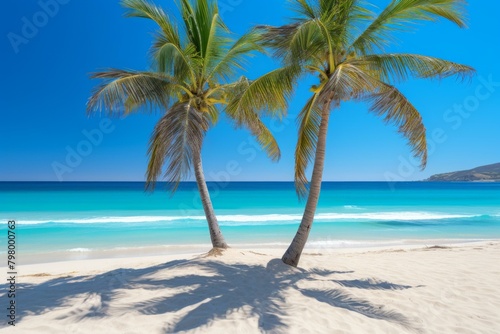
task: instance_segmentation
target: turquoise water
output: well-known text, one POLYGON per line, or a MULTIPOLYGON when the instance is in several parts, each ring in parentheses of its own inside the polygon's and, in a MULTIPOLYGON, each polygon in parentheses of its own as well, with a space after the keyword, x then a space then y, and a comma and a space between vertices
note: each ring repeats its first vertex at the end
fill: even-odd
MULTIPOLYGON (((1 243, 6 246, 7 221, 13 219, 17 222, 17 241, 20 254, 27 259, 46 256, 69 258, 86 258, 107 253, 131 251, 171 252, 209 247, 208 231, 195 183, 184 183, 173 197, 159 185, 155 193, 145 193, 143 183, 0 183, 0 201, 1 243)), ((353 183, 324 183, 316 218, 310 238, 309 248, 330 248, 385 245, 442 240, 462 242, 500 238, 500 183, 353 183)), ((209 184, 215 209, 229 245, 245 247, 286 247, 291 240, 300 221, 304 203, 298 202, 292 183, 215 183, 209 184)))

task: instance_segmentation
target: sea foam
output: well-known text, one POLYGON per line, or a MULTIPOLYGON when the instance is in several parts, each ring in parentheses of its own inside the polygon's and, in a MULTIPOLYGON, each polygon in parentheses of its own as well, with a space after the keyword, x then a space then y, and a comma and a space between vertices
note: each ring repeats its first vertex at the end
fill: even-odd
MULTIPOLYGON (((339 221, 359 220, 372 221, 423 221, 449 219, 457 219, 478 217, 478 215, 472 215, 441 213, 425 212, 372 212, 370 213, 320 213, 315 216, 315 221, 326 221, 330 222, 339 221)), ((26 220, 18 219, 18 224, 29 225, 53 223, 58 224, 96 224, 119 223, 180 223, 188 221, 206 221, 205 216, 127 216, 105 217, 77 218, 79 219, 70 218, 51 220, 50 219, 32 220, 26 220)), ((240 225, 243 223, 295 223, 301 220, 302 214, 265 214, 263 215, 220 215, 217 217, 219 222, 224 225, 240 225)))

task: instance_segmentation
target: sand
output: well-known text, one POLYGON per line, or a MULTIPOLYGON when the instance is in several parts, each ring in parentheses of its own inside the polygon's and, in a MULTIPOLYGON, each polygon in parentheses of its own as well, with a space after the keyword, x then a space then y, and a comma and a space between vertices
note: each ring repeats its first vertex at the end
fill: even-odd
MULTIPOLYGON (((299 269, 284 266, 279 259, 280 250, 228 250, 221 256, 184 255, 62 262, 24 266, 19 268, 16 327, 1 326, 0 333, 121 333, 340 333, 500 333, 500 242, 454 246, 450 248, 396 248, 377 250, 333 250, 304 253, 299 269)), ((2 290, 2 299, 5 306, 6 295, 2 290)))

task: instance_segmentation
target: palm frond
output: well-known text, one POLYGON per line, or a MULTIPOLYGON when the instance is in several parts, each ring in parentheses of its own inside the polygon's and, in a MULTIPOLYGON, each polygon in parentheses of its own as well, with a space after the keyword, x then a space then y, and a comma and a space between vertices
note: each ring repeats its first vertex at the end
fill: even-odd
POLYGON ((220 113, 218 109, 212 104, 210 105, 208 105, 207 110, 208 108, 206 115, 210 123, 210 125, 214 125, 218 122, 220 113))
POLYGON ((422 116, 418 111, 399 90, 392 86, 381 83, 379 90, 375 93, 367 95, 366 100, 371 104, 370 111, 383 118, 385 123, 394 125, 398 127, 401 134, 406 137, 411 148, 414 157, 420 160, 422 170, 427 164, 427 155, 428 157, 426 134, 426 129, 422 121, 422 116))
POLYGON ((368 93, 375 91, 377 88, 376 82, 365 73, 362 68, 353 65, 349 63, 344 63, 339 65, 326 83, 318 96, 318 103, 324 104, 333 101, 345 101, 353 99, 358 99, 368 93))
POLYGON ((278 143, 271 132, 256 113, 253 112, 242 115, 227 114, 229 118, 233 120, 235 124, 238 128, 242 127, 248 129, 255 138, 261 147, 266 153, 271 160, 276 161, 280 160, 281 154, 278 143))
POLYGON ((314 1, 296 0, 292 2, 292 10, 301 16, 293 19, 293 23, 278 27, 266 26, 258 26, 257 30, 261 31, 263 45, 272 49, 275 57, 281 59, 284 63, 303 62, 318 62, 328 61, 332 70, 336 60, 333 56, 341 53, 349 46, 360 23, 371 17, 371 11, 361 6, 359 0, 318 0, 314 1))
POLYGON ((466 3, 464 0, 393 0, 355 40, 350 48, 363 54, 377 50, 383 50, 393 39, 392 33, 396 31, 404 31, 410 29, 412 22, 425 21, 435 21, 440 18, 446 19, 454 23, 460 27, 466 27, 464 10, 466 3))
POLYGON ((151 110, 157 107, 165 108, 169 103, 170 95, 176 91, 176 87, 168 76, 153 72, 143 72, 129 71, 114 69, 110 69, 104 72, 94 73, 90 78, 97 79, 103 79, 105 82, 97 87, 94 91, 87 104, 87 108, 88 112, 99 111, 104 109, 111 113, 123 113, 127 114, 142 106, 146 106, 151 110))
POLYGON ((160 27, 160 31, 156 35, 151 51, 152 56, 159 71, 171 74, 182 80, 189 80, 193 81, 195 78, 196 66, 199 65, 199 57, 193 44, 189 43, 182 43, 182 39, 175 21, 165 13, 163 9, 145 0, 122 0, 122 5, 128 10, 125 15, 128 17, 135 17, 151 19, 160 27))
POLYGON ((152 134, 148 151, 149 161, 146 178, 147 180, 146 189, 153 190, 156 182, 162 173, 165 165, 164 177, 169 183, 171 192, 175 192, 178 187, 181 180, 189 176, 193 161, 193 157, 200 153, 204 137, 209 125, 207 116, 193 108, 187 103, 177 103, 159 120, 152 134))
POLYGON ((293 23, 277 27, 266 25, 260 25, 253 28, 261 35, 260 44, 264 47, 270 48, 273 52, 275 58, 282 59, 285 63, 285 58, 289 57, 288 54, 290 50, 290 42, 293 37, 304 23, 295 22, 293 23))
POLYGON ((218 14, 214 14, 210 31, 208 34, 207 49, 203 59, 204 59, 204 64, 202 73, 202 77, 205 78, 206 74, 210 72, 213 68, 227 53, 227 49, 232 41, 227 35, 221 27, 225 27, 219 15, 218 14))
POLYGON ((251 53, 255 51, 261 52, 265 51, 258 43, 260 36, 257 31, 252 31, 245 34, 236 41, 224 54, 212 68, 206 78, 207 81, 214 79, 217 80, 229 80, 229 77, 234 75, 237 70, 242 70, 246 64, 246 59, 251 56, 251 53))
POLYGON ((312 4, 307 0, 298 0, 291 2, 290 6, 292 11, 296 13, 301 17, 305 17, 308 19, 313 19, 317 18, 318 12, 317 14, 317 10, 313 4, 312 4))
MULTIPOLYGON (((212 0, 196 0, 194 7, 189 0, 181 0, 181 13, 189 40, 195 46, 197 51, 202 59, 206 57, 208 50, 208 45, 212 31, 214 20, 214 18, 218 16, 218 10, 217 3, 212 0)), ((217 19, 215 20, 221 27, 225 27, 222 22, 217 19)))
POLYGON ((411 77, 422 78, 436 78, 441 79, 453 76, 457 76, 461 79, 469 78, 476 72, 472 67, 433 57, 411 54, 383 54, 381 55, 372 55, 362 56, 353 60, 353 63, 366 68, 370 72, 379 74, 382 81, 387 82, 393 82, 404 81, 411 77))
POLYGON ((174 44, 169 42, 167 38, 161 33, 156 36, 155 41, 152 47, 151 52, 154 62, 157 67, 158 71, 170 74, 175 77, 180 81, 189 81, 196 82, 196 74, 202 66, 202 62, 198 55, 195 46, 189 42, 183 49, 174 44))
POLYGON ((346 50, 352 41, 359 26, 365 21, 372 18, 372 12, 361 5, 359 0, 316 0, 315 5, 316 19, 314 20, 320 29, 322 37, 323 43, 327 47, 325 50, 326 54, 322 55, 323 60, 327 62, 332 72, 337 64, 342 61, 346 50))
POLYGON ((228 97, 229 102, 225 110, 234 119, 260 111, 260 115, 268 115, 274 117, 282 117, 286 112, 288 101, 293 91, 295 81, 301 72, 299 66, 291 66, 289 67, 283 67, 272 71, 264 75, 253 81, 248 81, 246 86, 241 86, 238 93, 228 97))
POLYGON ((299 198, 303 198, 307 196, 307 188, 308 180, 306 174, 307 166, 314 161, 316 147, 318 139, 319 129, 321 121, 322 112, 317 102, 318 94, 314 94, 308 101, 298 116, 297 121, 299 125, 298 138, 295 153, 295 187, 299 198))
POLYGON ((330 99, 338 101, 349 100, 367 101, 370 105, 370 111, 383 118, 386 123, 397 126, 400 133, 407 138, 410 146, 415 157, 420 159, 422 168, 426 167, 427 159, 427 152, 426 131, 422 121, 422 117, 418 111, 398 89, 375 78, 361 68, 357 67, 352 64, 344 64, 339 67, 318 97, 318 103, 323 103, 330 99))
POLYGON ((329 51, 333 46, 333 41, 324 24, 320 19, 313 19, 277 27, 267 26, 259 26, 255 28, 261 33, 261 42, 263 46, 273 49, 273 56, 288 65, 308 63, 322 64, 325 58, 329 58, 329 51))
POLYGON ((324 6, 328 7, 330 2, 335 2, 335 11, 330 10, 331 15, 325 16, 326 23, 329 28, 330 32, 335 44, 335 51, 336 55, 340 55, 345 52, 354 40, 356 35, 360 33, 359 28, 373 17, 373 12, 367 7, 363 6, 363 2, 359 0, 344 0, 342 1, 325 1, 324 6))
POLYGON ((124 14, 128 17, 135 17, 151 19, 158 24, 162 31, 165 40, 179 48, 181 48, 181 38, 177 28, 170 17, 159 7, 145 0, 122 0, 122 6, 129 10, 124 14))

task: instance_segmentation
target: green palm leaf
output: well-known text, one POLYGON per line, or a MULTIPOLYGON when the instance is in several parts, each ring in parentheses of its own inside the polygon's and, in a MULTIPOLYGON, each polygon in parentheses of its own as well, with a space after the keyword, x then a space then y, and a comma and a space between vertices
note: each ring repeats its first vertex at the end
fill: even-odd
POLYGON ((379 74, 382 81, 391 82, 404 81, 411 77, 422 78, 436 78, 441 79, 453 76, 458 76, 463 79, 471 77, 475 72, 472 67, 432 57, 412 54, 384 54, 380 55, 368 55, 357 58, 352 62, 366 68, 367 71, 379 74))
POLYGON ((258 43, 260 40, 260 36, 256 31, 252 31, 239 38, 230 48, 226 50, 207 75, 206 80, 209 81, 213 79, 218 80, 228 80, 231 76, 235 75, 237 70, 242 70, 246 64, 246 59, 251 56, 251 53, 255 51, 264 52, 263 48, 258 43))
POLYGON ((187 44, 183 49, 168 41, 162 34, 158 34, 151 50, 151 53, 158 71, 170 74, 175 77, 180 81, 189 82, 192 84, 196 84, 196 73, 199 72, 202 67, 202 61, 199 57, 195 47, 193 44, 187 44))
POLYGON ((251 114, 257 110, 261 110, 263 115, 277 116, 282 117, 285 113, 287 106, 287 102, 293 92, 294 82, 300 73, 298 66, 291 66, 277 69, 266 74, 253 81, 249 81, 246 88, 240 89, 239 93, 231 98, 225 110, 228 115, 234 119, 245 118, 251 118, 251 114))
POLYGON ((197 51, 203 60, 207 56, 210 37, 216 24, 222 27, 225 27, 221 21, 218 21, 218 8, 216 2, 211 0, 196 0, 194 7, 189 0, 181 0, 181 12, 187 34, 188 37, 191 43, 195 45, 197 51))
POLYGON ((171 43, 180 49, 181 47, 181 39, 177 27, 170 17, 159 7, 145 0, 122 0, 122 6, 129 10, 124 14, 128 17, 136 17, 150 19, 157 23, 161 30, 165 40, 169 43, 171 43))
POLYGON ((257 114, 252 112, 247 114, 241 115, 236 116, 231 114, 227 114, 229 118, 233 120, 237 127, 243 127, 249 129, 251 133, 255 138, 259 144, 261 148, 265 151, 269 158, 274 161, 278 161, 281 157, 281 153, 277 142, 271 132, 261 120, 257 114))
POLYGON ((321 63, 326 60, 333 71, 335 63, 339 60, 332 56, 342 54, 347 47, 354 38, 354 34, 362 22, 371 17, 372 12, 361 6, 359 0, 346 0, 340 1, 336 0, 314 1, 297 0, 292 3, 292 9, 303 17, 295 18, 293 23, 278 27, 264 26, 258 26, 257 29, 262 32, 262 44, 274 50, 274 56, 281 59, 284 63, 303 62, 321 63))
POLYGON ((147 172, 147 189, 154 190, 155 182, 162 173, 164 164, 167 165, 164 175, 171 187, 172 192, 176 190, 181 180, 187 178, 190 174, 194 156, 200 154, 203 141, 206 132, 209 126, 209 120, 205 113, 201 113, 192 107, 187 103, 177 103, 169 109, 163 117, 158 122, 151 137, 150 144, 148 152, 149 156, 149 162, 147 172))
POLYGON ((418 111, 399 90, 392 86, 381 83, 379 90, 375 93, 368 95, 369 96, 365 99, 371 103, 370 111, 383 118, 384 122, 397 126, 401 134, 406 137, 410 146, 411 146, 414 157, 420 160, 422 169, 426 168, 428 152, 427 149, 426 130, 422 121, 422 117, 418 111))
POLYGON ((419 21, 434 21, 440 18, 446 19, 454 23, 460 27, 466 27, 464 9, 466 2, 462 0, 393 0, 373 21, 359 36, 352 44, 351 49, 364 53, 371 52, 377 49, 382 50, 393 40, 393 32, 398 31, 405 31, 411 28, 411 23, 419 21))
POLYGON ((127 71, 115 69, 111 69, 107 71, 95 73, 91 77, 97 79, 104 79, 105 83, 97 86, 87 104, 87 108, 88 112, 107 110, 111 113, 123 113, 127 114, 140 107, 145 105, 150 111, 157 107, 166 107, 169 103, 171 95, 178 90, 177 86, 173 83, 171 77, 161 74, 153 72, 147 72, 127 71))
POLYGON ((304 17, 308 19, 312 19, 316 18, 318 14, 316 9, 309 1, 305 0, 296 0, 298 1, 291 2, 290 6, 292 10, 293 11, 301 17, 304 17))
POLYGON ((317 102, 318 95, 314 94, 308 101, 298 116, 297 121, 299 125, 298 136, 295 153, 295 174, 294 179, 297 193, 301 199, 305 198, 307 195, 307 189, 308 179, 306 175, 306 170, 309 164, 314 161, 316 147, 321 119, 321 109, 317 102))
MULTIPOLYGON (((341 96, 349 97, 347 99, 366 101, 370 104, 370 111, 383 119, 387 123, 397 126, 400 133, 407 138, 409 144, 415 157, 421 161, 421 167, 424 168, 427 163, 427 150, 426 131, 422 121, 422 117, 418 111, 398 89, 375 78, 361 69, 351 64, 344 64, 336 73, 330 83, 334 82, 337 88, 334 95, 330 95, 333 99, 337 99, 341 96)), ((324 91, 329 91, 328 84, 324 91)), ((326 98, 319 98, 318 101, 322 101, 326 98)))
MULTIPOLYGON (((323 37, 321 33, 321 27, 315 19, 278 27, 264 26, 260 26, 256 27, 257 31, 261 32, 261 42, 263 46, 272 48, 274 57, 282 60, 286 64, 291 64, 304 61, 316 56, 320 53, 326 52, 326 48, 323 37)), ((317 60, 321 62, 322 58, 317 60)))

